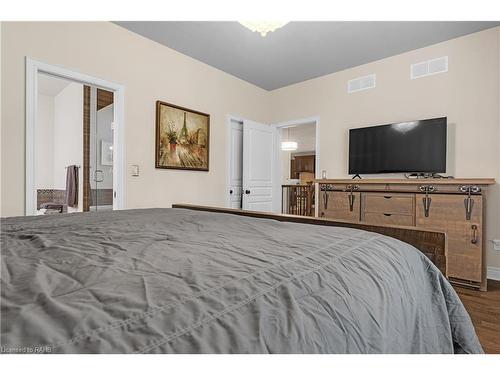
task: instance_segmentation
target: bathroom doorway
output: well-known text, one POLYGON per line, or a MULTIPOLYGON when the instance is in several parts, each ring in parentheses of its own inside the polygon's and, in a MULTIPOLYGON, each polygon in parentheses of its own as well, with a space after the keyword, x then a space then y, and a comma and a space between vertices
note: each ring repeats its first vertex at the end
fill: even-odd
POLYGON ((123 208, 123 131, 119 125, 123 125, 123 86, 42 63, 27 58, 26 152, 26 215, 42 215, 117 209, 123 208))
POLYGON ((44 215, 113 209, 113 117, 113 92, 93 87, 39 71, 38 78, 37 106, 35 136, 35 173, 36 215, 44 215))

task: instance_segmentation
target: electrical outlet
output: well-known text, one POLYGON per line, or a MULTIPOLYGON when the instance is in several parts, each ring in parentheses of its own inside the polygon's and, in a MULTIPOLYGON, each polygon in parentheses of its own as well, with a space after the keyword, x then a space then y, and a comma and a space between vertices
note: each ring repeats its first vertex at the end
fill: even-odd
POLYGON ((500 251, 500 240, 496 239, 494 239, 493 241, 492 239, 494 250, 500 251))

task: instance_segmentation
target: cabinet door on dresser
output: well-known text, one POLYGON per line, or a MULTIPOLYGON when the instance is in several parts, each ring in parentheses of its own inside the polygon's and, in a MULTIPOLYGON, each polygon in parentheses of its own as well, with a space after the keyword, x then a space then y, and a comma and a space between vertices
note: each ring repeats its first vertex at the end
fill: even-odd
POLYGON ((360 218, 360 192, 352 192, 353 198, 349 197, 351 193, 339 191, 320 191, 319 204, 320 202, 319 211, 319 216, 330 219, 347 220, 355 222, 358 222, 360 218), (352 201, 352 207, 350 206, 352 201))
POLYGON ((447 276, 453 278, 476 282, 482 282, 482 204, 482 196, 473 196, 474 203, 470 220, 466 220, 466 213, 464 201, 467 197, 463 195, 441 194, 430 194, 431 202, 427 218, 426 218, 423 203, 424 194, 417 194, 416 207, 416 226, 446 232, 448 241, 447 266, 447 276))

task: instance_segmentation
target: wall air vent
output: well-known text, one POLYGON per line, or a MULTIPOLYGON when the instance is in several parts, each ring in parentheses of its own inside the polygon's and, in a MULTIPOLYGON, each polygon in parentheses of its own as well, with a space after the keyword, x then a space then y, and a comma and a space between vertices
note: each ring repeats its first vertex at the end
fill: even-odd
POLYGON ((377 87, 376 86, 376 76, 375 74, 371 74, 369 75, 353 79, 348 81, 347 90, 348 94, 352 93, 369 89, 377 87))
POLYGON ((448 56, 442 57, 417 63, 411 64, 410 71, 410 78, 415 79, 437 74, 447 72, 448 70, 448 56))

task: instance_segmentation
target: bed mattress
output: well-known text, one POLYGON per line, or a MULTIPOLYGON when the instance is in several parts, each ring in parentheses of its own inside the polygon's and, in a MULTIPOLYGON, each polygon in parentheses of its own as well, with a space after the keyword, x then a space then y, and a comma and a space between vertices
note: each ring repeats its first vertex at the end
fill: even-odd
POLYGON ((406 243, 379 234, 347 228, 327 227, 180 209, 146 209, 1 219, 1 343, 3 352, 84 353, 483 353, 469 316, 456 293, 441 273, 421 252, 406 243))

